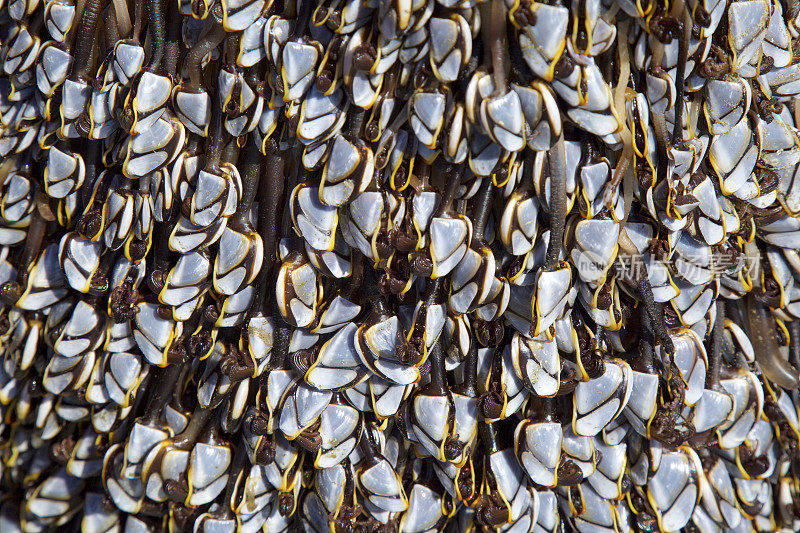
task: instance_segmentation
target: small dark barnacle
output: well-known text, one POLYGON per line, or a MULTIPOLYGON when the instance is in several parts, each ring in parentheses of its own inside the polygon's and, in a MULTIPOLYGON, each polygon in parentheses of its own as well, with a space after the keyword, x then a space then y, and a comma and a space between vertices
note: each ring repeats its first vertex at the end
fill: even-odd
POLYGON ((163 305, 159 305, 157 309, 157 315, 164 320, 168 320, 172 319, 172 311, 171 307, 163 305))
POLYGON ((497 347, 501 342, 504 335, 504 328, 502 323, 500 320, 486 321, 477 318, 472 321, 476 339, 482 346, 491 347, 497 347))
POLYGON ((322 438, 318 431, 312 430, 306 430, 296 437, 296 440, 302 447, 310 452, 315 453, 320 450, 322 443, 322 438))
POLYGON ((647 513, 643 513, 636 516, 636 525, 642 532, 649 533, 654 533, 659 531, 658 520, 652 515, 647 513))
POLYGON ((290 492, 281 492, 278 498, 278 505, 279 511, 282 516, 289 516, 293 509, 295 504, 294 499, 294 495, 290 492))
POLYGON ((328 28, 334 31, 340 27, 342 21, 341 16, 342 16, 341 12, 337 9, 332 9, 327 20, 326 24, 328 28))
POLYGON ((429 255, 424 251, 419 251, 411 254, 410 266, 412 271, 418 276, 423 277, 430 277, 433 272, 433 263, 429 255))
POLYGON ((4 308, 0 313, 0 336, 5 335, 8 331, 10 327, 10 322, 7 311, 4 308))
POLYGON ((560 463, 557 470, 557 477, 559 486, 574 486, 579 484, 583 478, 582 470, 580 468, 574 461, 567 459, 562 454, 560 463))
POLYGON ((189 490, 188 481, 185 473, 181 473, 178 480, 169 479, 164 482, 164 490, 170 500, 181 503, 184 502, 189 494, 189 490))
POLYGON ((83 137, 88 137, 90 133, 92 125, 91 124, 91 119, 88 112, 84 111, 75 121, 75 127, 79 135, 83 137))
POLYGON ((188 342, 187 344, 189 353, 194 357, 200 357, 203 355, 208 353, 211 349, 214 341, 210 332, 206 330, 199 331, 201 332, 193 334, 188 338, 188 342))
POLYGON ((255 456, 256 464, 263 465, 267 465, 274 461, 276 448, 274 440, 269 439, 263 439, 260 443, 256 451, 255 456))
POLYGON ((228 353, 222 361, 220 368, 223 374, 227 376, 233 383, 245 380, 252 375, 255 369, 253 363, 248 354, 241 351, 234 347, 230 347, 228 353))
POLYGON ((479 410, 486 419, 496 419, 501 417, 504 403, 502 393, 493 386, 488 392, 480 397, 478 401, 479 410))
POLYGON ((209 324, 214 324, 218 319, 220 315, 219 310, 214 304, 209 304, 204 308, 203 313, 203 319, 209 324))
POLYGON ((461 454, 463 450, 463 446, 458 439, 458 435, 454 435, 447 438, 444 443, 445 457, 451 461, 456 459, 461 454))
POLYGON ((22 289, 19 283, 15 281, 8 281, 0 285, 0 299, 4 304, 12 306, 18 301, 22 294, 22 289))
POLYGON ((253 412, 246 416, 244 421, 249 431, 257 435, 264 436, 267 434, 269 420, 267 416, 257 411, 253 412))
POLYGON ((739 458, 741 463, 747 474, 754 478, 759 478, 765 473, 770 466, 769 458, 764 454, 757 456, 754 455, 751 449, 743 445, 738 448, 739 458))
POLYGON ((480 496, 478 500, 473 507, 476 511, 476 518, 479 523, 486 527, 496 527, 508 521, 508 508, 504 505, 501 496, 494 491, 489 494, 480 496))
POLYGON ((76 443, 74 438, 72 435, 68 435, 59 441, 54 443, 51 447, 51 453, 54 459, 60 464, 66 464, 70 459, 76 443))
POLYGON ((122 323, 132 319, 139 310, 137 304, 139 297, 139 292, 133 288, 130 282, 126 281, 112 290, 109 296, 109 316, 117 323, 122 323))
POLYGON ((366 71, 370 70, 374 64, 377 58, 377 52, 371 43, 361 43, 356 49, 354 55, 354 64, 359 70, 366 71))
POLYGON ((291 354, 290 355, 290 362, 295 371, 300 375, 305 375, 308 370, 316 359, 315 353, 311 350, 300 350, 291 354))

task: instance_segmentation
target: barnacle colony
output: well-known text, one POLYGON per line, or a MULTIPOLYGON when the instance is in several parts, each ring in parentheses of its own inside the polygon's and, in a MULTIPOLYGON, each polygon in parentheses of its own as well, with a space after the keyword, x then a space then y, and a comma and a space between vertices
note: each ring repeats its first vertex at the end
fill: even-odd
POLYGON ((0 0, 0 351, 0 531, 9 531, 329 531, 797 531, 800 527, 800 61, 798 3, 794 0, 551 0, 0 0))

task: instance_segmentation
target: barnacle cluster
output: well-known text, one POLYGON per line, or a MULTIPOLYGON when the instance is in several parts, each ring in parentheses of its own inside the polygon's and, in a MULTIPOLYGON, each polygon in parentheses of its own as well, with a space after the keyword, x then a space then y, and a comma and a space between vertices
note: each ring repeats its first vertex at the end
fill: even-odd
POLYGON ((797 531, 800 527, 800 99, 800 25, 797 0, 2 0, 0 20, 0 530, 113 532, 447 531, 797 531))

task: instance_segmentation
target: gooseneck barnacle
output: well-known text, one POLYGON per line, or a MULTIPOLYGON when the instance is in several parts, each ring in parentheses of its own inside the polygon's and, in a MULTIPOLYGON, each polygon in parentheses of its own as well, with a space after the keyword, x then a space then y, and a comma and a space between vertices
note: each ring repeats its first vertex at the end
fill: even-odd
POLYGON ((330 531, 800 531, 800 439, 800 11, 797 0, 753 1, 324 0, 6 0, 0 11, 0 530, 19 531, 330 531))

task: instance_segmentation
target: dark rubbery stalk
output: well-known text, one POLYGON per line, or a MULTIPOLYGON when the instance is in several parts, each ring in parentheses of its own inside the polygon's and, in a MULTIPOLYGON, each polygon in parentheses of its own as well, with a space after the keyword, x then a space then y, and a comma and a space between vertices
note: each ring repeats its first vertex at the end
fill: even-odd
MULTIPOLYGON (((149 29, 149 34, 151 37, 151 46, 150 57, 145 69, 152 72, 160 71, 165 50, 165 22, 163 4, 164 0, 148 0, 146 7, 149 29)), ((168 0, 174 4, 176 0, 168 0)))
POLYGON ((71 71, 70 78, 74 81, 87 79, 96 33, 98 23, 105 0, 87 0, 83 12, 76 35, 73 57, 75 58, 71 71))
MULTIPOLYGON (((220 165, 223 158, 223 152, 227 135, 223 123, 223 114, 221 108, 216 103, 212 101, 212 108, 208 136, 206 140, 206 149, 205 170, 210 173, 217 174, 221 173, 220 165)), ((213 100, 219 100, 216 96, 213 100)))
POLYGON ((262 239, 264 250, 264 258, 257 280, 257 294, 255 300, 255 306, 261 305, 264 311, 268 310, 267 300, 269 279, 277 259, 278 232, 281 224, 282 213, 281 202, 284 195, 284 189, 286 182, 284 174, 285 164, 285 154, 279 150, 277 145, 271 138, 266 144, 268 152, 264 177, 260 180, 259 195, 259 204, 258 231, 262 239))
POLYGON ((654 344, 655 336, 653 328, 653 322, 652 318, 644 305, 640 305, 640 317, 641 325, 639 345, 639 350, 642 361, 642 367, 648 373, 655 374, 656 372, 654 361, 655 361, 654 344))
POLYGON ((478 361, 477 353, 478 349, 478 344, 473 332, 470 330, 470 346, 463 364, 463 383, 454 388, 454 390, 461 393, 470 398, 477 398, 480 394, 478 388, 478 377, 477 373, 478 361))
POLYGON ((180 24, 180 17, 178 9, 178 3, 173 0, 167 0, 166 40, 164 47, 163 67, 166 74, 174 77, 178 71, 178 66, 181 47, 180 24))
POLYGON ((789 360, 791 364, 797 368, 800 368, 800 320, 795 319, 787 323, 787 327, 789 332, 790 342, 789 360))
POLYGON ((714 327, 712 333, 712 341, 711 350, 709 354, 707 382, 707 388, 711 390, 718 390, 720 383, 720 373, 722 362, 724 343, 724 333, 726 316, 724 299, 720 298, 716 301, 716 313, 714 327))
POLYGON ((547 249, 545 269, 554 269, 560 257, 564 237, 567 201, 566 186, 566 159, 563 132, 550 152, 550 238, 547 249))
POLYGON ((249 218, 253 202, 259 187, 262 158, 258 147, 255 142, 251 139, 246 145, 240 159, 239 168, 241 176, 243 189, 241 198, 237 206, 237 210, 232 217, 229 223, 233 227, 243 230, 250 227, 250 222, 249 218))
POLYGON ((184 61, 189 77, 189 83, 185 86, 189 90, 198 90, 203 86, 202 77, 202 61, 204 57, 218 47, 227 35, 219 19, 218 21, 216 15, 212 15, 215 19, 211 30, 198 41, 189 51, 185 56, 184 61))
POLYGON ((484 178, 481 187, 476 195, 473 216, 473 231, 474 237, 482 242, 485 242, 485 230, 492 207, 494 196, 494 188, 491 178, 484 178))
POLYGON ((776 336, 774 321, 769 310, 758 301, 751 292, 747 298, 747 302, 750 338, 755 350, 756 361, 767 379, 786 389, 797 389, 800 382, 798 371, 782 356, 776 336))

